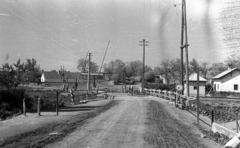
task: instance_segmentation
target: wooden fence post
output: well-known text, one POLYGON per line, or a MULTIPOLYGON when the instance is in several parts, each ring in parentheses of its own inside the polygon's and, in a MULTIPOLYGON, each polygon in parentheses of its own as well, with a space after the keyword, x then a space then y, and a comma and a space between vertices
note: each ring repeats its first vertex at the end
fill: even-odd
POLYGON ((26 116, 26 109, 25 98, 23 98, 23 115, 26 116))
POLYGON ((174 97, 175 95, 175 107, 177 107, 177 93, 175 91, 174 95, 175 93, 174 97))
POLYGON ((211 112, 211 126, 214 122, 214 107, 211 112))
POLYGON ((236 113, 236 130, 238 134, 238 113, 236 113))
POLYGON ((131 88, 131 92, 132 94, 131 95, 133 96, 133 85, 131 88))
POLYGON ((41 116, 41 112, 40 114, 41 110, 40 112, 41 106, 41 97, 40 96, 38 97, 38 101, 37 108, 38 116, 41 116))
POLYGON ((169 92, 170 102, 172 102, 172 92, 169 92))
POLYGON ((59 112, 58 111, 58 100, 59 94, 57 90, 56 93, 56 113, 57 117, 59 112))

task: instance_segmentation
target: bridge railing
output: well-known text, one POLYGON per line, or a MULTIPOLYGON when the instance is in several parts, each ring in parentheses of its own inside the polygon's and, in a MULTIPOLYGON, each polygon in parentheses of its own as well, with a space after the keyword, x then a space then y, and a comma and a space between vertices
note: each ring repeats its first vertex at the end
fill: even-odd
POLYGON ((176 107, 185 108, 189 107, 189 106, 193 105, 193 103, 196 99, 196 97, 188 97, 177 92, 164 90, 148 89, 145 88, 144 91, 145 89, 145 94, 148 95, 154 96, 162 98, 166 100, 169 100, 169 102, 175 104, 176 107))

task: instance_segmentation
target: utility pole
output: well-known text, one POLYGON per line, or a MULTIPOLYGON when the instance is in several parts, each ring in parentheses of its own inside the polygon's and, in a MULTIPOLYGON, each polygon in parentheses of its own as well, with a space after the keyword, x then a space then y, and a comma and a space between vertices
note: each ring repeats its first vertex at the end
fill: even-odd
POLYGON ((126 71, 124 67, 123 74, 123 78, 124 88, 124 92, 126 92, 126 81, 125 76, 126 78, 126 71))
POLYGON ((91 65, 90 67, 91 63, 90 65, 91 60, 91 56, 92 56, 90 52, 89 51, 88 57, 89 55, 88 64, 88 80, 87 85, 88 95, 90 92, 90 77, 91 65))
MULTIPOLYGON (((60 70, 59 70, 59 74, 61 76, 61 82, 62 82, 62 85, 64 85, 64 66, 61 66, 60 70)), ((65 89, 65 88, 62 88, 65 89)), ((63 87, 65 87, 63 86, 63 87)))
MULTIPOLYGON (((183 52, 184 44, 183 46, 184 38, 184 12, 183 14, 184 6, 182 2, 182 13, 181 28, 181 45, 180 47, 181 51, 180 55, 181 54, 180 58, 181 57, 180 61, 181 59, 181 66, 180 70, 181 68, 180 74, 181 72, 180 76, 181 74, 180 79, 181 79, 180 81, 182 82, 180 82, 183 88, 184 88, 184 66, 183 66, 184 64, 183 59, 184 61, 183 56, 183 52)), ((181 94, 183 94, 184 90, 185 89, 182 89, 181 94)))
POLYGON ((197 75, 197 124, 199 128, 199 68, 198 66, 197 75))
POLYGON ((184 10, 184 18, 185 22, 184 20, 185 26, 185 47, 186 61, 186 88, 187 86, 186 90, 187 89, 186 93, 188 93, 185 95, 189 96, 189 68, 188 53, 188 45, 189 47, 188 43, 187 28, 187 21, 186 6, 186 0, 183 0, 184 10))
POLYGON ((148 42, 149 43, 147 40, 146 42, 144 38, 143 41, 138 41, 141 43, 140 46, 143 46, 143 61, 142 74, 142 94, 144 91, 144 86, 145 80, 144 76, 145 70, 145 46, 148 46, 148 42))

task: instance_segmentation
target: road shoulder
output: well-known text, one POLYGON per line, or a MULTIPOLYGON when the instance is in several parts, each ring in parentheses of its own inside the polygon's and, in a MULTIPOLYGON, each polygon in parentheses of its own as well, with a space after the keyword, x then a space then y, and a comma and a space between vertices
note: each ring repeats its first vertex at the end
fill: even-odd
MULTIPOLYGON (((171 116, 180 121, 185 125, 189 127, 189 129, 185 129, 190 131, 194 134, 197 135, 197 140, 211 148, 217 147, 215 148, 221 148, 222 146, 207 138, 202 138, 201 135, 203 135, 196 126, 193 125, 194 122, 198 122, 197 121, 196 117, 187 111, 186 110, 182 110, 178 108, 175 108, 175 106, 169 103, 169 101, 156 97, 151 96, 147 96, 146 99, 156 100, 157 101, 163 105, 166 110, 171 116)), ((207 125, 204 125, 204 127, 207 127, 207 125)))

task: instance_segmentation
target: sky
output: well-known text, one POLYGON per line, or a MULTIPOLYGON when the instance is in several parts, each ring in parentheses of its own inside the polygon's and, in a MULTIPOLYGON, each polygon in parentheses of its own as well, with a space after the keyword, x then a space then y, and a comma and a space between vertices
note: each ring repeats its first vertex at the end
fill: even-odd
MULTIPOLYGON (((41 68, 46 71, 53 70, 59 70, 62 64, 67 71, 77 71, 77 61, 85 57, 88 51, 92 53, 92 60, 101 65, 108 42, 110 41, 107 54, 104 63, 108 63, 113 60, 120 59, 125 62, 143 59, 143 48, 138 44, 143 38, 150 42, 146 49, 145 64, 153 68, 159 65, 162 60, 180 58, 180 47, 181 15, 181 0, 0 0, 0 64, 9 63, 15 63, 19 58, 23 62, 30 58, 36 59, 41 68)), ((186 0, 187 10, 188 41, 189 43, 189 59, 194 58, 199 61, 211 63, 218 62, 223 62, 228 56, 239 54, 240 39, 240 2, 237 0, 186 0)))

